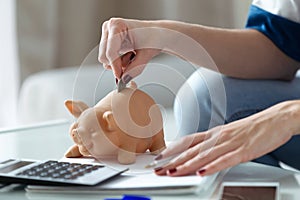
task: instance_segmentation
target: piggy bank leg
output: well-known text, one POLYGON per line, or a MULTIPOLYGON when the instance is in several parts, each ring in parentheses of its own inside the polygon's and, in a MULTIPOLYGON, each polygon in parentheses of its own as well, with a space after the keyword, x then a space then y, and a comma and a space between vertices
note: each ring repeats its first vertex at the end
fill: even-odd
POLYGON ((166 144, 165 143, 163 130, 162 130, 152 138, 153 140, 151 145, 149 149, 151 153, 152 154, 156 154, 154 155, 158 154, 166 148, 166 144))
POLYGON ((74 158, 84 156, 80 153, 78 145, 74 145, 70 147, 65 154, 65 157, 70 158, 74 158))

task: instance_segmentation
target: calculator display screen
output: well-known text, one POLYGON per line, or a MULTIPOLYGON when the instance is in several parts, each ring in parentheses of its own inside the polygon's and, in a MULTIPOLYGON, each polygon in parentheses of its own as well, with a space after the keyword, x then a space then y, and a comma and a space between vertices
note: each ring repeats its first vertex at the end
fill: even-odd
POLYGON ((0 173, 8 173, 12 171, 27 165, 34 163, 35 162, 24 161, 20 161, 18 162, 13 164, 2 168, 0 168, 0 173))

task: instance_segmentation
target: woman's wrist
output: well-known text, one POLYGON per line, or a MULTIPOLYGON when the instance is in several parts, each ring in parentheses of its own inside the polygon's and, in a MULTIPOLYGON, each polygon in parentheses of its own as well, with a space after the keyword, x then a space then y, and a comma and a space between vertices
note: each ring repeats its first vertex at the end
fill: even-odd
POLYGON ((290 134, 290 136, 296 135, 300 133, 300 100, 289 100, 291 101, 286 101, 278 104, 268 109, 266 115, 270 115, 271 118, 277 118, 276 123, 281 124, 279 128, 283 130, 281 131, 286 134, 290 134))
POLYGON ((290 126, 292 135, 296 135, 300 134, 300 100, 293 100, 285 102, 286 103, 286 107, 289 114, 288 115, 288 122, 287 126, 290 126))
POLYGON ((153 49, 157 50, 161 52, 168 46, 169 41, 172 41, 172 39, 168 39, 166 32, 166 29, 162 24, 160 20, 141 20, 129 19, 125 19, 128 26, 129 35, 132 35, 132 39, 134 44, 134 48, 137 50, 138 49, 153 49))
POLYGON ((174 51, 174 46, 179 42, 184 41, 183 37, 191 39, 186 33, 187 27, 184 27, 185 22, 181 22, 169 20, 129 20, 130 26, 132 29, 137 31, 135 35, 139 35, 138 41, 135 41, 138 46, 152 47, 166 53, 176 54, 176 45, 174 51))

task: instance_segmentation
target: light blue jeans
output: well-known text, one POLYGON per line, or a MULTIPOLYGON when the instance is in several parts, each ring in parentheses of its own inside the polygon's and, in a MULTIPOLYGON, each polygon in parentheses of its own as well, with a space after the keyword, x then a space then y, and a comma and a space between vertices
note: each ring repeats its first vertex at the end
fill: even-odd
MULTIPOLYGON (((215 126, 234 121, 248 116, 254 114, 282 101, 296 99, 300 99, 300 72, 293 81, 261 80, 245 80, 230 78, 208 70, 200 69, 193 73, 179 91, 174 104, 174 108, 175 118, 181 135, 189 134, 206 130, 215 126)), ((279 166, 279 161, 287 164, 297 169, 300 169, 300 136, 294 136, 290 141, 272 152, 257 159, 254 161, 275 166, 279 166)))

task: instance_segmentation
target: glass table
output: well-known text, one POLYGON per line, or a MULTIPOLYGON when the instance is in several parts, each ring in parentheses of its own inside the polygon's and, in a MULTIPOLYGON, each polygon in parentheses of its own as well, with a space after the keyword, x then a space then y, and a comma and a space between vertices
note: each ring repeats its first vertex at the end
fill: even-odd
MULTIPOLYGON (((63 120, 61 121, 49 122, 33 126, 28 126, 14 129, 0 130, 0 160, 3 160, 13 158, 38 160, 61 159, 66 151, 73 143, 68 133, 70 124, 68 121, 63 120)), ((14 200, 33 199, 40 200, 44 199, 49 200, 63 200, 68 199, 72 200, 81 199, 104 199, 111 196, 84 194, 40 194, 26 193, 24 189, 15 189, 16 184, 11 187, 8 187, 0 189, 0 200, 14 200)), ((281 199, 293 200, 300 199, 300 188, 299 184, 300 176, 299 174, 288 176, 283 176, 277 179, 280 184, 280 193, 281 199)), ((223 181, 244 181, 249 178, 249 169, 252 169, 256 167, 263 167, 263 172, 275 170, 274 173, 277 174, 282 169, 274 169, 274 167, 261 166, 253 163, 246 163, 231 169, 224 177, 223 181), (239 173, 244 173, 244 175, 239 175, 239 173)), ((164 200, 168 199, 177 200, 185 200, 204 199, 199 196, 192 194, 188 195, 154 196, 150 195, 152 200, 164 200)), ((251 172, 253 176, 261 177, 260 171, 255 175, 256 172, 251 172)), ((217 199, 217 193, 210 199, 217 199)), ((112 197, 121 198, 121 195, 112 197)), ((222 181, 217 184, 222 184, 222 181)))
POLYGON ((72 141, 68 133, 70 123, 62 120, 63 121, 55 121, 32 126, 26 126, 14 129, 0 130, 0 148, 1 152, 0 156, 0 160, 7 158, 21 158, 42 160, 49 159, 58 159, 62 157, 67 148, 72 145, 72 141))

